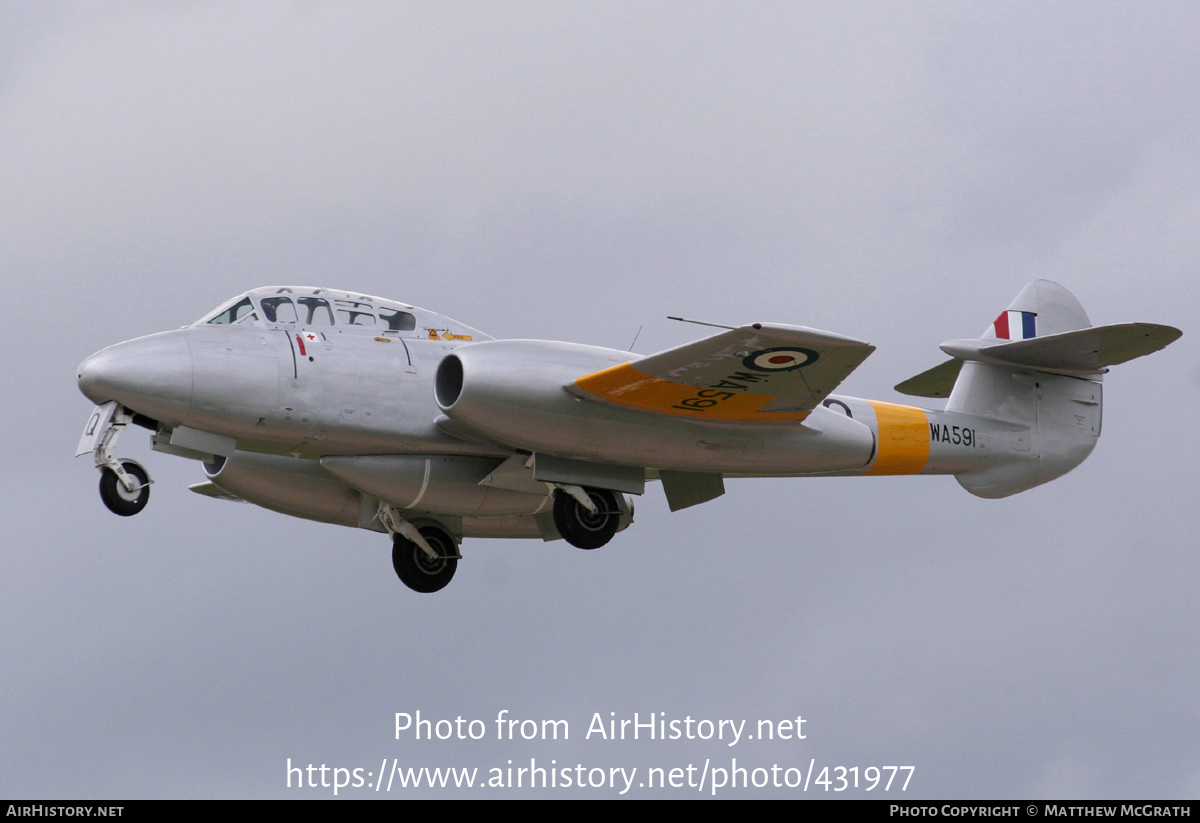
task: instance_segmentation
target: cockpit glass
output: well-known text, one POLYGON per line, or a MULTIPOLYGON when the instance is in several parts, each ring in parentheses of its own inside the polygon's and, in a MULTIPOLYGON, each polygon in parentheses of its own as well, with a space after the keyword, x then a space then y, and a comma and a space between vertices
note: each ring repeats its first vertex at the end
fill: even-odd
POLYGON ((380 318, 387 324, 389 331, 410 331, 414 329, 416 325, 415 316, 408 312, 384 308, 380 308, 379 313, 380 318))
MULTIPOLYGON (((395 334, 415 331, 418 325, 416 314, 387 301, 369 297, 290 287, 268 287, 254 290, 230 299, 198 320, 195 325, 260 325, 302 327, 340 327, 348 330, 370 330, 376 334, 395 334)), ((422 327, 428 324, 422 319, 422 327)), ((468 329, 469 334, 478 333, 468 329)))
POLYGON ((369 304, 348 300, 336 300, 338 318, 339 324, 354 326, 376 326, 376 319, 369 304))
POLYGON ((328 302, 322 298, 312 297, 301 297, 296 300, 299 305, 301 320, 302 324, 308 326, 334 326, 333 314, 328 302))
POLYGON ((220 311, 208 320, 207 324, 227 325, 256 319, 253 305, 249 298, 242 298, 241 300, 220 311))
POLYGON ((297 322, 296 308, 289 297, 265 297, 260 302, 261 308, 267 321, 272 323, 293 324, 297 322))

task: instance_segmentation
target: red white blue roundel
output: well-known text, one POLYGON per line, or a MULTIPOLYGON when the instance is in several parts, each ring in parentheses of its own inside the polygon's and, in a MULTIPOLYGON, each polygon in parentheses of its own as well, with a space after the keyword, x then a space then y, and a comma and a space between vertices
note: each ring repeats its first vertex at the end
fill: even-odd
POLYGON ((804 367, 814 362, 819 358, 819 354, 813 350, 796 347, 779 347, 752 352, 743 359, 743 364, 748 368, 763 372, 788 371, 804 367))

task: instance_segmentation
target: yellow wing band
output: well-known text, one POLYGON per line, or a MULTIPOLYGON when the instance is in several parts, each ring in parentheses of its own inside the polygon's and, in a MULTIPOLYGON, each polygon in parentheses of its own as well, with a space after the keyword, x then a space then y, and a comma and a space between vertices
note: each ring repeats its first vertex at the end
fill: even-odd
POLYGON ((689 386, 642 373, 629 364, 621 364, 577 379, 575 384, 580 389, 605 401, 642 410, 706 420, 723 421, 801 421, 807 418, 809 411, 789 411, 785 412, 763 411, 762 407, 774 400, 774 395, 753 394, 745 391, 732 391, 721 388, 689 386))

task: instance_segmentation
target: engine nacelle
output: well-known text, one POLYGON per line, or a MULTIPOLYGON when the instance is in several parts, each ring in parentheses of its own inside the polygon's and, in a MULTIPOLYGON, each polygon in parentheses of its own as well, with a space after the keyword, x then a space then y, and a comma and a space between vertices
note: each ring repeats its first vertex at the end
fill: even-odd
POLYGON ((663 415, 588 399, 567 390, 580 377, 631 361, 629 352, 570 343, 527 340, 486 341, 462 346, 441 360, 435 382, 435 397, 440 409, 454 422, 517 449, 603 463, 688 471, 764 474, 855 469, 866 465, 873 451, 874 438, 869 428, 856 421, 818 406, 803 423, 717 422, 663 415))
POLYGON ((435 399, 446 416, 492 438, 517 448, 555 453, 572 453, 611 428, 612 407, 590 403, 568 393, 563 386, 579 376, 628 361, 628 354, 603 348, 549 341, 509 340, 463 345, 441 360, 435 380, 435 399))

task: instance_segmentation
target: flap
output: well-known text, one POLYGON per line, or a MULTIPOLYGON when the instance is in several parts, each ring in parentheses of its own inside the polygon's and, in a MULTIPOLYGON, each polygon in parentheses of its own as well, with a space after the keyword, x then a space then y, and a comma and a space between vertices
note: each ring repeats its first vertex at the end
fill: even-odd
POLYGON ((723 478, 721 474, 681 471, 673 471, 661 470, 660 477, 671 512, 703 503, 719 497, 725 493, 723 478))
POLYGON ((189 490, 198 494, 218 499, 240 502, 244 502, 241 498, 224 490, 212 483, 210 482, 190 485, 189 490))
POLYGON ((587 398, 648 411, 702 420, 772 422, 801 420, 846 378, 875 348, 867 343, 827 332, 795 326, 758 324, 742 327, 584 376, 567 386, 567 390, 587 398))

